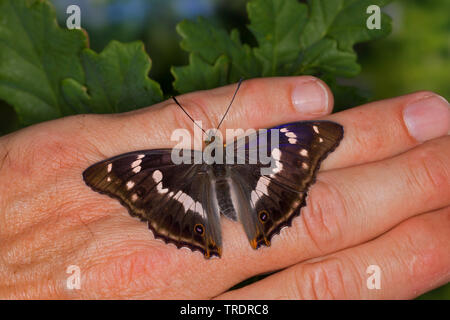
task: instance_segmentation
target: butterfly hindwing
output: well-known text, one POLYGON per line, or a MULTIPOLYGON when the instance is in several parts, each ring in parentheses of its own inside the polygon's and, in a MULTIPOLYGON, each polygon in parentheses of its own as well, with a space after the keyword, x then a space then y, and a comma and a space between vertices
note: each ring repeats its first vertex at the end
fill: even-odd
POLYGON ((119 200, 128 210, 130 215, 139 217, 142 221, 147 221, 156 238, 160 238, 179 247, 186 246, 193 250, 199 250, 207 257, 214 255, 220 256, 221 250, 221 239, 219 214, 211 200, 211 187, 204 164, 174 164, 171 159, 172 149, 157 149, 132 152, 120 155, 95 164, 84 171, 83 176, 86 183, 95 191, 106 194, 119 200))

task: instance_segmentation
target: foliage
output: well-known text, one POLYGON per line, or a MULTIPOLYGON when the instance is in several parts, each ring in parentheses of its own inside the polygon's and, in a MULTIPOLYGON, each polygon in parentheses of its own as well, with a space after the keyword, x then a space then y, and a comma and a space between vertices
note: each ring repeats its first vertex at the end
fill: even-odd
POLYGON ((157 83, 149 79, 147 75, 150 69, 150 60, 139 42, 127 44, 112 42, 100 55, 87 48, 87 38, 83 31, 62 29, 57 25, 53 9, 47 1, 27 0, 0 0, 0 98, 14 107, 21 125, 27 125, 72 114, 92 112, 101 113, 120 112, 147 106, 162 100, 162 93, 157 83))
POLYGON ((355 88, 339 86, 336 81, 336 76, 352 77, 361 72, 353 46, 357 43, 386 36, 391 31, 390 18, 383 14, 381 29, 368 30, 366 26, 366 8, 372 4, 383 6, 390 2, 385 0, 376 1, 372 0, 310 0, 307 5, 294 0, 254 0, 247 3, 247 10, 250 22, 248 27, 256 39, 258 46, 254 47, 241 43, 238 31, 233 29, 230 34, 202 18, 192 21, 182 21, 176 29, 182 38, 181 47, 190 53, 190 63, 186 66, 172 68, 175 89, 181 93, 220 86, 237 81, 240 77, 244 78, 311 74, 321 77, 327 81, 336 95, 338 107, 351 102, 354 105, 365 100, 355 88))
MULTIPOLYGON (((0 103, 0 115, 18 122, 18 126, 9 124, 1 126, 2 131, 68 115, 80 113, 108 113, 128 111, 153 104, 163 99, 163 94, 158 83, 147 77, 152 63, 141 42, 125 43, 113 41, 99 54, 88 48, 87 34, 79 30, 67 30, 57 25, 53 8, 47 0, 0 0, 0 99, 8 104, 0 103), (11 105, 17 115, 11 114, 11 105)), ((189 53, 189 63, 185 66, 173 67, 174 87, 179 93, 211 88, 234 82, 241 78, 310 74, 322 77, 330 84, 338 99, 346 103, 355 104, 364 100, 355 88, 338 86, 336 76, 353 77, 361 71, 352 45, 358 42, 371 40, 384 36, 390 32, 390 18, 383 14, 381 30, 368 30, 365 25, 366 7, 370 4, 384 5, 390 0, 311 0, 306 4, 293 0, 253 0, 247 3, 249 22, 248 28, 256 40, 257 46, 242 43, 237 30, 227 31, 202 18, 192 21, 182 21, 176 28, 182 38, 181 47, 189 53)))

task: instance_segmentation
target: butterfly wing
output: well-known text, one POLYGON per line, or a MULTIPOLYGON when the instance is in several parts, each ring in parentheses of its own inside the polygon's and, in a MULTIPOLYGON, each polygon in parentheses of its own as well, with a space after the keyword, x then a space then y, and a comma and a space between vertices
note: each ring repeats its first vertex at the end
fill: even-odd
POLYGON ((158 149, 132 152, 120 155, 97 163, 86 169, 83 173, 83 177, 86 184, 96 191, 117 199, 127 208, 130 214, 148 222, 148 227, 154 232, 155 237, 174 244, 179 248, 183 246, 200 251, 207 257, 214 255, 221 256, 221 231, 219 215, 214 199, 211 195, 212 189, 210 180, 207 174, 207 166, 203 164, 174 164, 171 157, 172 149, 158 149))
MULTIPOLYGON (((328 121, 303 121, 283 125, 268 129, 265 137, 258 132, 246 138, 245 147, 245 161, 249 160, 250 154, 255 146, 267 151, 267 155, 271 155, 275 165, 269 174, 262 174, 260 169, 268 165, 256 164, 235 164, 230 167, 233 181, 239 186, 240 192, 246 198, 242 201, 250 202, 250 212, 241 213, 239 219, 243 225, 251 246, 256 249, 262 245, 269 246, 272 236, 279 233, 282 227, 290 226, 294 217, 299 215, 301 207, 306 205, 305 201, 308 189, 315 180, 316 174, 323 159, 338 146, 343 137, 343 127, 336 123, 328 121), (271 130, 278 130, 279 138, 279 143, 278 147, 271 143, 271 130)), ((234 147, 236 151, 238 143, 235 143, 234 147)))

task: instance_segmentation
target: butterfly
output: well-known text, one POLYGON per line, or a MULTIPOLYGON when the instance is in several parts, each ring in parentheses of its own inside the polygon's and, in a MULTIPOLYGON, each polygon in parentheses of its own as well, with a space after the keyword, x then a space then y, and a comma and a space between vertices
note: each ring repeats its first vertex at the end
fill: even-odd
MULTIPOLYGON (((226 150, 234 151, 231 163, 224 152, 217 163, 199 163, 195 161, 202 151, 186 149, 161 149, 134 151, 116 156, 99 162, 87 168, 83 173, 83 179, 93 190, 119 200, 123 206, 127 208, 130 215, 145 221, 155 237, 173 244, 178 248, 185 247, 202 252, 206 258, 222 255, 221 216, 241 223, 252 248, 256 249, 262 246, 270 246, 272 237, 284 227, 291 226, 293 218, 300 214, 300 209, 306 205, 307 191, 314 181, 321 162, 326 158, 328 154, 336 149, 343 137, 344 131, 340 124, 329 121, 301 121, 281 125, 262 131, 257 131, 225 145, 226 150), (258 161, 250 161, 254 154, 255 148, 266 152, 270 157, 272 165, 258 161), (179 163, 173 161, 173 151, 185 158, 193 160, 179 163)), ((240 86, 241 80, 226 113, 229 109, 240 86)), ((175 103, 190 117, 175 98, 175 103)), ((215 144, 224 144, 218 138, 215 144)))

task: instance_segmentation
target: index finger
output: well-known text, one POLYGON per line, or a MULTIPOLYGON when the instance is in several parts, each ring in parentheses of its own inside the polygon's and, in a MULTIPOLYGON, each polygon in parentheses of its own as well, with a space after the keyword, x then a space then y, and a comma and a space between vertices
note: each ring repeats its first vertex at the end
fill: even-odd
POLYGON ((389 99, 377 101, 325 117, 325 119, 337 122, 344 126, 344 138, 339 147, 322 163, 322 169, 332 169, 351 166, 389 158, 404 152, 416 146, 422 142, 447 135, 450 129, 450 111, 448 102, 440 96, 432 92, 426 91, 419 92, 389 99))

